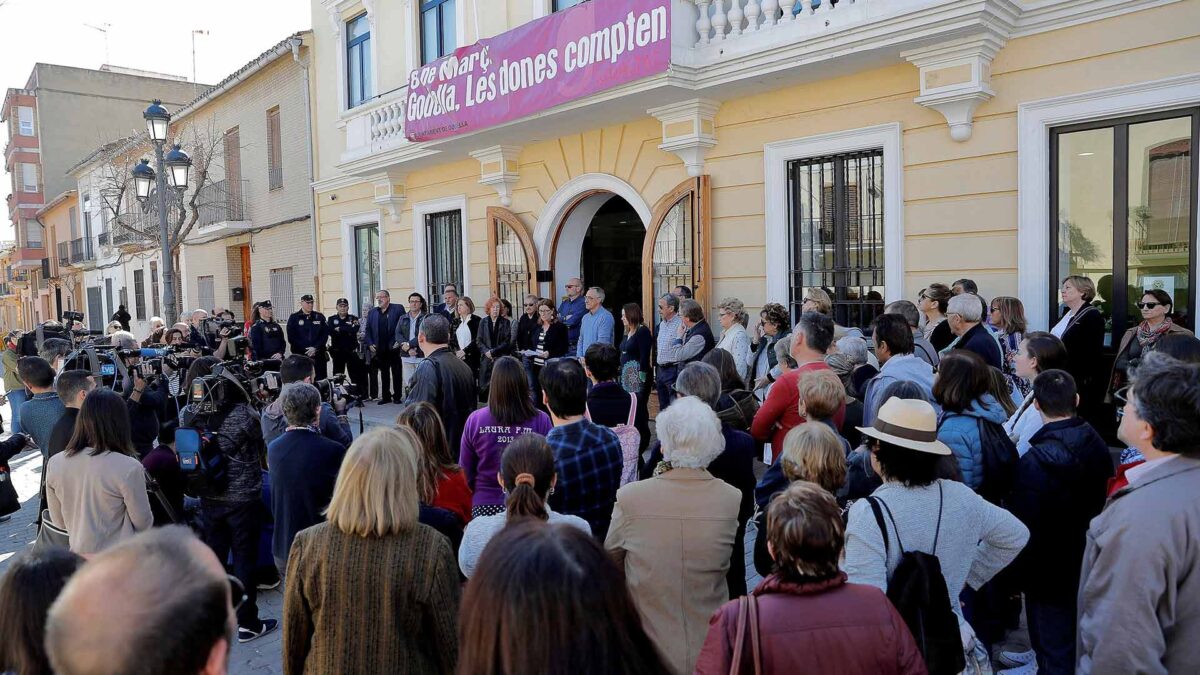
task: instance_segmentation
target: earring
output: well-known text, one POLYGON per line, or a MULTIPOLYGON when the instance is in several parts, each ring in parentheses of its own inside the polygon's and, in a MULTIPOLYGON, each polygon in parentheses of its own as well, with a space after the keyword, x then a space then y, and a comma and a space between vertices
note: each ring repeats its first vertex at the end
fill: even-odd
POLYGON ((551 487, 548 492, 548 495, 553 495, 555 492, 555 488, 553 487, 551 487))

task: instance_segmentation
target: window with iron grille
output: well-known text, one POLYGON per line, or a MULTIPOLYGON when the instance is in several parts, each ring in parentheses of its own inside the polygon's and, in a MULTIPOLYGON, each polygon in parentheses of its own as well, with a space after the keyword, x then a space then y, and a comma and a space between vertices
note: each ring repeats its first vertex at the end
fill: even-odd
MULTIPOLYGON (((153 313, 154 316, 161 316, 159 289, 158 265, 157 261, 151 261, 150 264, 151 289, 153 313)), ((167 323, 171 322, 167 318, 167 323)))
POLYGON ((294 296, 293 271, 292 267, 271 269, 269 274, 270 284, 270 294, 275 316, 285 322, 287 317, 294 311, 295 301, 294 296))
POLYGON ((267 112, 267 134, 269 189, 274 190, 283 187, 283 176, 280 121, 280 109, 276 107, 267 112))
POLYGON ((191 309, 200 309, 211 310, 215 305, 214 277, 211 275, 207 276, 202 276, 197 278, 197 292, 198 306, 191 309))
POLYGON ((463 293, 463 261, 461 212, 457 210, 425 215, 426 268, 428 272, 426 297, 433 299, 441 297, 443 287, 447 284, 454 284, 463 293))
POLYGON ((868 150, 789 162, 789 309, 793 319, 798 318, 807 288, 822 288, 833 300, 833 320, 842 326, 866 326, 882 311, 884 302, 883 150, 868 150))
POLYGON ((135 316, 136 320, 141 321, 146 320, 146 303, 144 277, 144 271, 139 269, 133 271, 134 285, 135 307, 135 316))

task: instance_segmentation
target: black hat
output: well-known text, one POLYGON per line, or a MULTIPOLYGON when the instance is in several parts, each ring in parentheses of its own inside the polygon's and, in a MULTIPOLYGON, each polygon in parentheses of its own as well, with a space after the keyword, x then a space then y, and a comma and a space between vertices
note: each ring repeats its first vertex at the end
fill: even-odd
POLYGON ((272 304, 271 300, 266 300, 258 303, 259 306, 262 307, 270 309, 272 308, 272 304))
POLYGON ((300 300, 303 302, 313 302, 314 300, 313 296, 310 294, 306 294, 302 296, 301 296, 300 300))
POLYGON ((338 298, 335 304, 338 306, 342 305, 346 305, 349 306, 349 302, 347 298, 338 298))

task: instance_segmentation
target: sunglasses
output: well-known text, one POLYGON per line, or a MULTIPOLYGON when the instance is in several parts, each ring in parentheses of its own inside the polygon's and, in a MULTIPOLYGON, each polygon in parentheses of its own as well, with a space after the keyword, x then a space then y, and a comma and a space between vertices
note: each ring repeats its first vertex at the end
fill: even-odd
POLYGON ((1136 303, 1136 307, 1140 309, 1152 309, 1156 308, 1160 306, 1166 306, 1162 303, 1154 302, 1146 302, 1142 303, 1136 303))
POLYGON ((996 307, 991 307, 990 310, 990 312, 999 312, 1000 310, 1000 308, 996 307))
POLYGON ((244 586, 238 578, 227 573, 226 577, 230 586, 231 598, 234 610, 236 611, 249 599, 244 586))

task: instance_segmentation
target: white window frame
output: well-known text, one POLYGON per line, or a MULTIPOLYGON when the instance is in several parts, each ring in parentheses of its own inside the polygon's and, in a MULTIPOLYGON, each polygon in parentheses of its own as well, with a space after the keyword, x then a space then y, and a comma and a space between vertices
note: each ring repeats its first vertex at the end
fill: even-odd
MULTIPOLYGON (((414 288, 419 289, 426 289, 429 275, 425 234, 425 219, 426 215, 456 210, 460 211, 463 260, 463 277, 460 295, 471 295, 471 286, 470 271, 472 260, 470 241, 470 226, 467 195, 457 195, 438 199, 414 203, 411 227, 413 239, 414 288)), ((432 304, 435 299, 428 299, 432 304)))
POLYGON ((886 303, 904 298, 904 258, 902 129, 899 122, 770 143, 764 146, 764 174, 767 298, 775 300, 788 298, 789 239, 788 190, 788 163, 793 160, 879 148, 883 149, 884 215, 884 278, 886 303))
MULTIPOLYGON (((378 25, 377 0, 322 0, 322 6, 326 9, 334 34, 336 49, 339 121, 338 128, 344 128, 347 118, 363 107, 370 104, 371 99, 353 108, 348 105, 348 90, 346 36, 347 15, 351 20, 365 10, 368 20, 371 37, 369 41, 369 51, 372 62, 371 84, 373 96, 378 96, 381 91, 379 81, 380 62, 378 56, 378 25), (356 10, 348 14, 351 9, 356 10)), ((411 33, 411 26, 407 26, 406 31, 411 33)), ((404 72, 406 80, 408 71, 404 72)))
POLYGON ((357 227, 373 224, 379 226, 379 242, 380 276, 383 287, 388 290, 388 272, 385 262, 386 256, 384 218, 383 211, 379 209, 345 215, 340 218, 342 250, 341 266, 343 279, 341 296, 359 304, 351 306, 352 311, 361 311, 361 304, 365 302, 370 303, 373 299, 356 298, 357 285, 356 281, 354 232, 357 227))
MULTIPOLYGON (((1022 103, 1018 107, 1018 295, 1024 304, 1030 330, 1046 330, 1050 310, 1047 284, 1058 282, 1047 278, 1051 243, 1049 239, 1050 133, 1051 127, 1182 107, 1200 105, 1200 72, 1186 75, 1022 103)), ((1197 269, 1189 271, 1195 277, 1197 269)))
POLYGON ((17 106, 18 112, 18 134, 22 136, 31 137, 35 135, 35 113, 34 108, 27 106, 17 106), (28 126, 22 114, 22 113, 28 110, 28 126))
POLYGON ((38 166, 33 163, 25 162, 19 164, 20 170, 20 184, 22 193, 34 193, 38 192, 38 183, 39 175, 38 166), (26 175, 27 167, 31 168, 33 172, 33 179, 34 181, 32 185, 26 182, 26 175))

